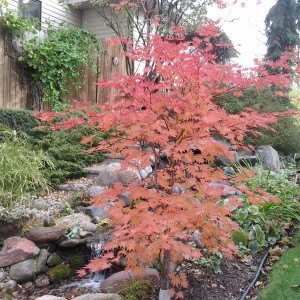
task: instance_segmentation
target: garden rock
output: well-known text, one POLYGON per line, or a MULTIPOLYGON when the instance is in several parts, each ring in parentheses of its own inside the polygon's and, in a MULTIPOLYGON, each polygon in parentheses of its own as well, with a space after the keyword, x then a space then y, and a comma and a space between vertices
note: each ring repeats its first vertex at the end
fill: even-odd
POLYGON ((40 274, 46 272, 47 269, 46 264, 48 256, 48 251, 45 249, 41 249, 37 260, 36 271, 37 274, 40 274))
POLYGON ((14 280, 11 279, 6 282, 5 283, 3 287, 3 290, 8 290, 8 289, 13 291, 17 289, 17 282, 14 280))
POLYGON ((59 245, 60 247, 67 248, 71 248, 76 247, 83 244, 88 244, 86 243, 90 242, 90 240, 88 236, 87 238, 79 239, 71 239, 71 238, 61 242, 59 245))
POLYGON ((264 146, 259 146, 256 151, 256 154, 259 159, 260 159, 265 170, 268 170, 275 171, 279 169, 280 169, 280 162, 278 152, 272 147, 268 145, 264 146))
POLYGON ((85 176, 87 178, 94 178, 98 177, 99 173, 108 165, 105 163, 102 164, 97 166, 88 167, 84 168, 85 176))
POLYGON ((44 296, 36 298, 36 300, 67 300, 67 299, 63 297, 59 297, 51 295, 44 295, 44 296))
POLYGON ((60 256, 56 253, 52 253, 48 258, 46 263, 49 267, 53 267, 57 265, 61 264, 62 261, 61 260, 60 256))
POLYGON ((56 241, 60 239, 66 232, 66 228, 61 226, 59 227, 37 227, 32 229, 24 235, 28 238, 28 239, 37 243, 46 243, 56 241))
POLYGON ((51 203, 50 205, 49 201, 41 199, 34 199, 33 198, 32 203, 33 208, 34 208, 40 211, 47 210, 51 207, 51 203))
POLYGON ((66 228, 74 228, 74 227, 79 220, 80 223, 80 230, 82 230, 90 232, 94 232, 97 230, 97 226, 91 222, 90 217, 82 213, 74 213, 74 214, 64 217, 61 221, 60 225, 65 227, 66 228))
POLYGON ((88 189, 88 185, 87 184, 79 183, 73 183, 71 184, 62 184, 57 186, 58 190, 69 191, 81 191, 86 190, 88 189))
POLYGON ((80 232, 80 238, 85 238, 91 236, 93 236, 93 233, 82 230, 80 232))
POLYGON ((40 287, 44 287, 49 286, 50 282, 48 276, 44 274, 38 276, 37 277, 34 282, 36 286, 40 287))
POLYGON ((225 175, 229 177, 233 177, 235 174, 235 172, 233 168, 231 167, 223 167, 223 169, 222 169, 225 175))
POLYGON ((56 224, 55 220, 53 216, 48 216, 44 219, 43 223, 45 227, 54 227, 56 224))
POLYGON ((106 188, 102 186, 91 186, 88 190, 89 195, 93 197, 97 195, 102 194, 105 190, 106 188))
POLYGON ((37 255, 40 251, 40 250, 35 244, 35 243, 27 239, 22 238, 18 237, 11 237, 4 241, 4 245, 2 250, 0 253, 0 267, 4 267, 12 265, 30 258, 32 258, 37 255))
POLYGON ((150 173, 152 173, 152 167, 150 166, 144 169, 137 170, 129 168, 126 170, 122 170, 121 172, 121 163, 117 162, 108 165, 103 168, 99 174, 99 175, 95 180, 95 185, 112 187, 116 182, 120 182, 124 185, 128 185, 131 182, 135 182, 140 180, 149 176, 150 173))
POLYGON ((225 165, 232 164, 236 163, 238 159, 238 155, 236 151, 230 151, 231 155, 232 155, 231 157, 227 157, 223 155, 220 155, 216 157, 216 162, 222 165, 225 165))
POLYGON ((47 274, 49 277, 50 284, 51 283, 56 283, 68 278, 71 276, 71 270, 69 265, 67 264, 60 264, 50 269, 47 273, 47 274))
POLYGON ((126 192, 123 193, 119 195, 118 194, 118 198, 124 202, 125 206, 130 206, 132 202, 132 198, 130 194, 126 192))
POLYGON ((120 296, 116 294, 109 293, 103 294, 105 293, 95 293, 93 294, 86 294, 73 298, 73 300, 121 300, 124 299, 120 296))
POLYGON ((257 156, 253 155, 239 155, 238 158, 237 163, 238 163, 243 166, 248 166, 246 165, 255 166, 257 163, 257 156))
POLYGON ((2 269, 0 269, 0 283, 5 277, 5 271, 2 269))
POLYGON ((85 214, 86 214, 92 218, 93 223, 97 224, 105 218, 105 213, 109 208, 111 206, 101 207, 95 205, 91 205, 93 206, 88 206, 85 210, 85 214))
POLYGON ((128 285, 129 288, 130 284, 130 280, 151 280, 155 286, 159 286, 159 284, 160 280, 158 271, 154 269, 148 268, 146 268, 143 275, 137 277, 134 273, 122 271, 114 274, 108 278, 102 281, 100 285, 100 291, 106 293, 106 292, 117 293, 120 289, 124 289, 124 285, 128 285))
POLYGON ((228 197, 236 195, 241 195, 242 193, 240 191, 226 183, 220 182, 213 182, 209 184, 210 187, 214 187, 219 188, 222 192, 221 196, 224 197, 228 197))
POLYGON ((35 270, 35 262, 33 258, 26 260, 13 265, 10 267, 9 276, 10 278, 14 280, 18 283, 22 283, 33 279, 36 273, 35 270))
POLYGON ((117 182, 117 176, 116 171, 119 171, 121 168, 121 163, 115 162, 117 163, 112 163, 103 167, 98 174, 99 174, 97 178, 95 180, 95 184, 99 186, 111 186, 117 182))
POLYGON ((76 213, 84 213, 86 209, 86 207, 82 206, 77 206, 74 211, 76 213))
POLYGON ((139 168, 137 171, 139 174, 141 178, 142 180, 143 178, 143 180, 147 178, 153 173, 153 169, 152 169, 151 165, 149 165, 144 168, 139 168))

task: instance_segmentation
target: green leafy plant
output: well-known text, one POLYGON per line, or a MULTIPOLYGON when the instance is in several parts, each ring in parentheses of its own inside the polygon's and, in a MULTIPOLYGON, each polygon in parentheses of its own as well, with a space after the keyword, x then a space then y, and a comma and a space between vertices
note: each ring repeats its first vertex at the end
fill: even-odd
POLYGON ((97 57, 99 49, 98 41, 93 33, 81 28, 68 28, 64 26, 56 28, 50 25, 45 31, 45 39, 41 40, 38 36, 26 41, 22 46, 23 52, 18 60, 26 64, 34 71, 32 77, 41 81, 43 88, 43 101, 48 103, 56 110, 60 110, 67 105, 68 86, 70 83, 76 88, 81 87, 81 81, 80 76, 84 73, 86 69, 93 65, 95 57, 97 57))
MULTIPOLYGON (((244 201, 246 205, 238 207, 233 211, 232 218, 241 226, 241 231, 237 231, 233 233, 233 238, 236 245, 241 245, 248 248, 254 253, 265 246, 274 244, 284 232, 283 228, 283 224, 295 220, 299 221, 300 205, 298 201, 300 193, 299 188, 296 184, 290 181, 291 176, 295 174, 295 166, 290 163, 285 162, 284 168, 275 172, 266 171, 260 164, 256 170, 256 175, 251 177, 244 183, 254 195, 263 189, 281 200, 280 202, 264 202, 257 204, 250 204, 249 200, 245 197, 244 201)), ((242 168, 237 167, 238 172, 242 172, 242 168)))
POLYGON ((12 33, 16 33, 18 37, 24 36, 24 32, 29 32, 34 34, 37 33, 39 26, 39 21, 35 18, 23 18, 17 13, 13 10, 9 9, 8 6, 7 1, 3 1, 0 6, 0 20, 3 27, 8 31, 12 33))
POLYGON ((221 252, 214 252, 216 253, 211 253, 206 257, 202 257, 200 260, 200 265, 207 268, 212 269, 215 274, 220 274, 221 272, 221 264, 223 256, 221 252))
POLYGON ((130 280, 125 281, 123 285, 121 285, 121 290, 117 293, 125 300, 148 300, 151 296, 151 295, 155 296, 155 289, 151 280, 145 280, 147 279, 142 280, 138 280, 136 281, 132 279, 128 279, 130 280))
POLYGON ((247 207, 240 207, 236 209, 233 213, 233 219, 241 226, 242 230, 233 232, 233 239, 236 245, 242 244, 244 246, 250 249, 252 253, 256 253, 260 248, 267 245, 266 240, 265 234, 262 228, 264 228, 267 222, 265 218, 264 214, 259 211, 259 206, 255 205, 251 205, 247 207))

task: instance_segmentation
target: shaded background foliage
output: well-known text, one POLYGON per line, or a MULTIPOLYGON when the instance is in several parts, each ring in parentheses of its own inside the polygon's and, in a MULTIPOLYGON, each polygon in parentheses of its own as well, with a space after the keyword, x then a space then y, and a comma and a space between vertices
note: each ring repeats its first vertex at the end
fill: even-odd
MULTIPOLYGON (((255 89, 249 89, 244 92, 243 96, 237 98, 229 94, 225 94, 215 100, 218 102, 225 108, 228 113, 233 114, 239 113, 246 108, 251 108, 261 113, 272 112, 282 112, 298 108, 292 103, 288 97, 281 97, 274 95, 274 91, 270 89, 266 89, 262 91, 258 91, 255 89)), ((261 129, 262 136, 248 136, 245 140, 245 144, 249 144, 256 146, 264 144, 272 145, 278 151, 286 155, 296 153, 300 151, 300 127, 296 117, 285 116, 287 117, 281 117, 277 123, 270 125, 276 132, 272 132, 261 129)))

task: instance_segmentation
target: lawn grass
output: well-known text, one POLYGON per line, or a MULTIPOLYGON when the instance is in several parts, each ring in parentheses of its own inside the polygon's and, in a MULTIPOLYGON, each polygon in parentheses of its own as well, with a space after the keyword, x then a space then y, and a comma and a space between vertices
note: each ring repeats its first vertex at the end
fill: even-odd
POLYGON ((300 229, 296 234, 294 242, 296 247, 292 248, 285 252, 278 263, 274 267, 268 278, 268 283, 267 287, 260 292, 259 299, 262 300, 300 300, 300 229))

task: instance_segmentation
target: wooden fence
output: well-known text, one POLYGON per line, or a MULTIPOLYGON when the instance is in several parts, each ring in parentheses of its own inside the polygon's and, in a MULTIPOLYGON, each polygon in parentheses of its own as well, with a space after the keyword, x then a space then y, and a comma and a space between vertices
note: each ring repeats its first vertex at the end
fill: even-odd
MULTIPOLYGON (((114 74, 126 74, 125 56, 121 46, 111 46, 106 40, 100 40, 101 55, 95 60, 95 66, 88 70, 80 80, 83 83, 81 88, 77 90, 71 86, 69 88, 69 93, 68 98, 70 101, 75 100, 82 102, 87 101, 95 103, 103 103, 107 101, 107 96, 113 91, 108 89, 103 89, 96 85, 96 82, 103 79, 111 79, 114 74)), ((0 108, 33 108, 29 106, 31 102, 27 93, 26 86, 22 81, 20 77, 20 67, 13 52, 10 40, 0 25, 0 108)))
POLYGON ((110 89, 104 89, 95 84, 97 82, 100 80, 112 79, 114 74, 126 74, 126 69, 125 56, 123 51, 120 45, 111 46, 109 42, 105 40, 100 40, 100 44, 101 54, 95 63, 97 70, 95 68, 91 68, 80 81, 83 83, 82 87, 77 91, 74 87, 69 87, 69 100, 86 101, 97 103, 101 104, 107 101, 107 96, 114 92, 110 89))
POLYGON ((21 82, 20 73, 18 69, 18 64, 11 46, 11 37, 6 33, 0 25, 0 108, 25 108, 26 106, 27 93, 26 88, 21 82))

